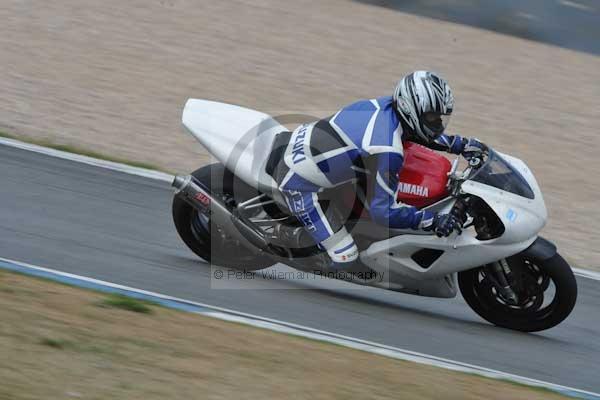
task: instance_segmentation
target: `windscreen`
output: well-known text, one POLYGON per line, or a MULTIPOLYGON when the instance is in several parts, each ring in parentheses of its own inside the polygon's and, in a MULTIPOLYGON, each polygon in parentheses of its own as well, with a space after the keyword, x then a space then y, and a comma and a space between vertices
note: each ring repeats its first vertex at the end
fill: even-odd
POLYGON ((533 191, 523 176, 513 167, 494 151, 490 150, 488 158, 484 165, 471 177, 471 180, 484 184, 524 197, 531 199, 535 197, 533 191))

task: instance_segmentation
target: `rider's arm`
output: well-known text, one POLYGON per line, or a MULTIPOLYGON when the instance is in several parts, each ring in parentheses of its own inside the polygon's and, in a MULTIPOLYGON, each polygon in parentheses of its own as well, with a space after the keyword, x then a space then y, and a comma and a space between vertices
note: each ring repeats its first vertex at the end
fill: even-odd
POLYGON ((403 155, 396 153, 382 153, 377 155, 376 171, 370 205, 370 213, 373 220, 377 223, 388 226, 395 229, 421 229, 430 227, 433 223, 434 215, 432 212, 428 212, 420 211, 415 207, 397 202, 397 192, 399 179, 398 174, 402 167, 403 163, 403 155))
POLYGON ((432 143, 426 146, 434 150, 443 151, 454 154, 461 154, 465 146, 465 140, 459 135, 450 135, 442 134, 432 143))
POLYGON ((450 153, 463 155, 467 160, 478 155, 487 150, 487 146, 476 138, 463 138, 458 135, 454 135, 454 136, 442 134, 432 143, 424 145, 427 147, 434 150, 445 151, 450 153))

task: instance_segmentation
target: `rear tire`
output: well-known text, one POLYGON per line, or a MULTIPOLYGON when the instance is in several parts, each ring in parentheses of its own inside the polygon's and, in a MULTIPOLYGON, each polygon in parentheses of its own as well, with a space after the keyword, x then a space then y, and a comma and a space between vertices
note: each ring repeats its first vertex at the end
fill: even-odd
MULTIPOLYGON (((172 215, 177 232, 181 238, 191 251, 209 263, 223 267, 251 271, 266 268, 274 264, 269 257, 258 254, 258 248, 255 253, 240 244, 233 241, 227 241, 226 232, 222 232, 212 224, 207 216, 199 215, 197 211, 179 196, 175 195, 172 204, 172 215)), ((232 195, 235 187, 235 198, 238 203, 257 195, 256 191, 239 180, 221 164, 216 163, 201 168, 191 173, 194 177, 210 189, 211 193, 217 196, 225 194, 232 195)))
POLYGON ((491 286, 482 279, 483 267, 458 273, 459 286, 464 299, 475 312, 483 318, 495 325, 510 329, 526 332, 533 332, 545 330, 554 327, 567 318, 574 308, 577 297, 577 284, 573 273, 569 265, 558 253, 546 260, 538 260, 520 254, 507 259, 512 270, 518 274, 522 282, 522 293, 516 293, 524 299, 522 307, 509 305, 501 299, 491 286), (550 304, 543 306, 544 295, 550 284, 550 280, 554 285, 554 296, 550 304), (530 300, 525 297, 530 294, 530 300))

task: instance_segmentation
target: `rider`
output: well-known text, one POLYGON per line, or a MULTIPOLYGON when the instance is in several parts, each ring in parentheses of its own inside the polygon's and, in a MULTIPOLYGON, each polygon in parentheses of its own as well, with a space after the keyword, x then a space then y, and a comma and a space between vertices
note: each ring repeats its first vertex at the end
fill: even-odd
POLYGON ((416 71, 402 78, 396 87, 393 96, 358 101, 343 108, 332 116, 312 123, 302 125, 295 129, 285 144, 284 162, 280 162, 273 174, 291 210, 316 242, 326 251, 331 259, 333 268, 348 268, 354 265, 358 257, 358 249, 351 235, 340 220, 322 206, 319 195, 323 190, 357 178, 357 172, 364 168, 366 159, 370 159, 374 169, 371 173, 374 178, 370 190, 369 212, 374 221, 392 228, 432 231, 439 237, 447 237, 456 229, 460 229, 460 222, 452 214, 439 214, 397 202, 398 174, 403 164, 403 141, 415 142, 435 150, 440 150, 470 158, 485 150, 485 145, 478 140, 445 135, 444 131, 454 107, 452 91, 446 81, 434 73, 426 71, 416 71))

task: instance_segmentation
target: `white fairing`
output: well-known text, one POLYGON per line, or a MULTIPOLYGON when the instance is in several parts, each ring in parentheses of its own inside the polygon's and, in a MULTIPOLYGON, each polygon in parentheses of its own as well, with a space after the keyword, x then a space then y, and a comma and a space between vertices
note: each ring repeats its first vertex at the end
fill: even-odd
MULTIPOLYGON (((454 234, 447 238, 438 238, 433 235, 404 234, 371 244, 371 246, 360 254, 361 260, 374 269, 390 276, 396 275, 404 277, 410 288, 419 287, 418 281, 436 279, 486 264, 517 254, 531 245, 546 222, 547 212, 539 186, 529 168, 519 159, 498 153, 520 172, 528 182, 535 195, 535 199, 528 199, 487 185, 472 181, 463 182, 462 191, 480 197, 488 204, 501 220, 505 227, 505 232, 496 239, 482 241, 477 239, 473 227, 466 230, 460 235, 454 234), (422 248, 442 250, 442 255, 427 268, 423 268, 410 257, 422 248)), ((452 294, 447 291, 453 288, 441 280, 438 289, 428 285, 427 292, 421 291, 421 294, 443 297, 452 294)), ((451 205, 447 204, 445 208, 449 209, 451 205)))
POLYGON ((188 99, 183 112, 182 123, 197 140, 217 159, 238 177, 251 186, 263 191, 269 191, 275 189, 277 185, 271 177, 265 173, 265 167, 275 136, 286 129, 269 115, 253 110, 233 105, 205 100, 195 99, 188 99))

